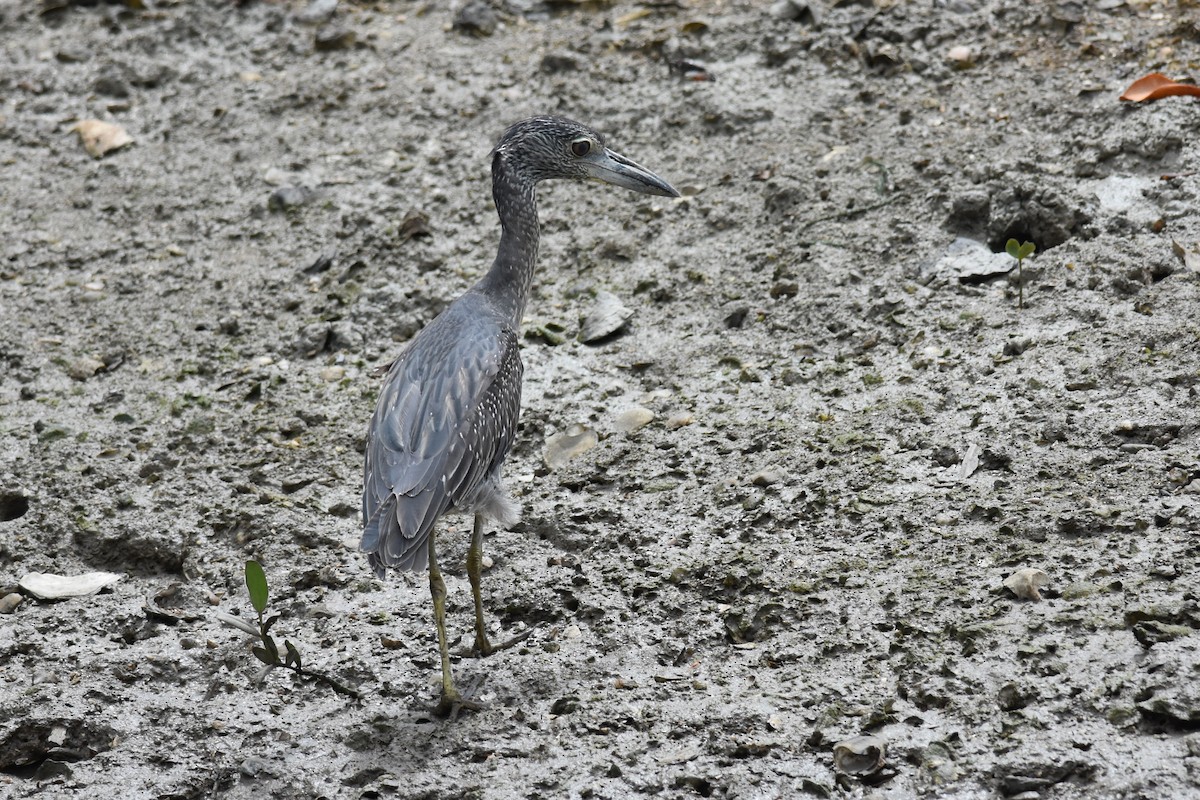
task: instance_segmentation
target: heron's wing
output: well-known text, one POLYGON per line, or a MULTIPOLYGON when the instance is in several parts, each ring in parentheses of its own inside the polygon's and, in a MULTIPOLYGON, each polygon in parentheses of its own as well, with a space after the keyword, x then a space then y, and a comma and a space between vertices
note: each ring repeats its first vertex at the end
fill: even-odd
POLYGON ((363 513, 365 522, 361 548, 371 554, 371 563, 379 573, 384 566, 415 570, 426 565, 426 541, 437 519, 451 507, 472 508, 497 471, 513 441, 519 406, 522 369, 515 330, 474 325, 456 309, 436 320, 402 353, 389 371, 368 431, 364 473, 363 513))

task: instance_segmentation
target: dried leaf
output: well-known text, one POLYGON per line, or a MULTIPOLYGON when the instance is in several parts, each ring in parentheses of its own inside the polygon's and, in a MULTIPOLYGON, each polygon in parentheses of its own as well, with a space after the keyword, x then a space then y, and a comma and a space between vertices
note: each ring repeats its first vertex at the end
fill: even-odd
POLYGON ((965 481, 978 469, 979 463, 979 458, 982 448, 976 443, 971 443, 968 447, 960 463, 960 479, 965 481))
POLYGON ((249 623, 236 617, 229 615, 217 613, 218 620, 224 624, 237 628, 248 634, 255 636, 259 636, 259 630, 249 623))
POLYGON ((1176 82, 1161 73, 1152 73, 1136 81, 1120 96, 1120 100, 1138 102, 1151 101, 1170 96, 1185 95, 1200 96, 1200 86, 1176 82))
POLYGON ((59 599, 88 596, 93 595, 122 578, 122 574, 103 572, 95 572, 69 576, 45 573, 31 572, 22 577, 19 582, 19 586, 28 593, 39 599, 59 599))
POLYGON ((134 141, 121 126, 93 119, 80 121, 71 129, 77 132, 86 151, 95 158, 100 158, 109 152, 120 148, 134 141))
POLYGON ((1195 272, 1200 272, 1200 242, 1183 243, 1176 240, 1172 240, 1172 248, 1174 252, 1188 270, 1195 272))

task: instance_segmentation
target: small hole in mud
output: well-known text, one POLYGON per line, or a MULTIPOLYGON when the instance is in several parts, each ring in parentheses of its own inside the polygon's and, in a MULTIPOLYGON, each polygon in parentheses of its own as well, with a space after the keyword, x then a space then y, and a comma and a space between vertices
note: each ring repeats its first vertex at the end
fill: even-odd
POLYGON ((29 499, 22 494, 18 493, 7 493, 0 495, 0 522, 6 522, 18 519, 26 514, 29 509, 29 499))
POLYGON ((1063 242, 1056 241, 1052 244, 1046 244, 1034 235, 1027 225, 1014 225, 1005 229, 1000 236, 987 242, 989 247, 995 253, 1005 253, 1007 242, 1011 239, 1015 239, 1019 244, 1027 241, 1034 242, 1038 253, 1063 242))

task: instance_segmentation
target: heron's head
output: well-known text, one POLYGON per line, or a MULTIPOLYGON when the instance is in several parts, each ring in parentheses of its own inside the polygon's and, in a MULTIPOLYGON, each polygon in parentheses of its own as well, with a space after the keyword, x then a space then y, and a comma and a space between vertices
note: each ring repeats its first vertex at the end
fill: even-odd
POLYGON ((562 117, 540 116, 527 119, 509 126, 493 150, 493 159, 502 159, 522 179, 534 183, 542 180, 559 178, 574 179, 594 179, 643 193, 678 198, 679 192, 663 179, 629 159, 607 148, 603 136, 585 125, 562 117))

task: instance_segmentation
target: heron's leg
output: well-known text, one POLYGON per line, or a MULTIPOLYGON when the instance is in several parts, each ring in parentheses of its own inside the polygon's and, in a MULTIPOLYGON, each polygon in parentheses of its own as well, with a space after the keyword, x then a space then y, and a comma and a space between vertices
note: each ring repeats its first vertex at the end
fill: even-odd
POLYGON ((476 513, 470 545, 467 556, 467 571, 472 590, 475 608, 475 628, 476 632, 475 651, 479 656, 486 656, 492 653, 512 646, 526 639, 534 631, 532 627, 511 639, 497 645, 491 644, 486 634, 481 595, 482 548, 484 516, 476 513))
POLYGON ((479 708, 478 704, 465 701, 454 686, 451 671, 445 617, 446 586, 435 556, 435 534, 431 531, 428 546, 429 579, 440 652, 442 675, 442 694, 437 710, 440 715, 447 716, 461 707, 473 709, 479 708))

